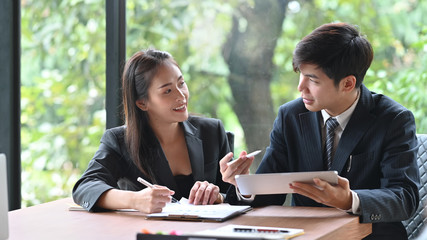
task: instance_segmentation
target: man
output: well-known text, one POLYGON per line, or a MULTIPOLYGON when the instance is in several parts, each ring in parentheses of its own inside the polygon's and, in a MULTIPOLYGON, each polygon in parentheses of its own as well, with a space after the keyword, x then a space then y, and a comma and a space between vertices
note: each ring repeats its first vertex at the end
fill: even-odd
MULTIPOLYGON (((343 23, 333 23, 320 26, 298 43, 294 52, 293 61, 294 71, 301 73, 298 88, 302 97, 281 106, 270 136, 270 144, 256 173, 266 173, 334 170, 340 175, 337 185, 332 185, 315 177, 314 182, 317 186, 296 182, 291 185, 293 192, 293 206, 328 206, 338 208, 360 216, 361 223, 372 223, 372 233, 366 239, 407 239, 406 232, 401 222, 411 217, 417 209, 419 201, 418 187, 419 183, 419 174, 416 162, 416 154, 418 148, 414 118, 411 112, 393 100, 383 95, 370 92, 362 83, 365 75, 373 59, 373 51, 371 45, 353 26, 343 23), (326 125, 334 126, 331 130, 326 130, 326 125)), ((239 159, 231 164, 227 164, 232 154, 227 154, 220 163, 223 180, 236 185, 234 178, 235 174, 246 174, 253 159, 247 159, 242 153, 239 159)), ((283 205, 286 195, 276 195, 259 195, 246 201, 252 201, 252 206, 273 205, 283 205)), ((233 186, 230 191, 228 202, 235 202, 244 198, 233 186)))

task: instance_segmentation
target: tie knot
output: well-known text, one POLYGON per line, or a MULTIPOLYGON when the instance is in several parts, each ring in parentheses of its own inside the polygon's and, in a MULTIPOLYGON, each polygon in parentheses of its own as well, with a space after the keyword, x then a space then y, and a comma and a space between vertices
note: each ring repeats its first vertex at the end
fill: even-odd
POLYGON ((337 120, 336 119, 336 118, 329 117, 331 118, 327 119, 326 124, 328 132, 329 131, 334 131, 335 129, 339 124, 337 120))

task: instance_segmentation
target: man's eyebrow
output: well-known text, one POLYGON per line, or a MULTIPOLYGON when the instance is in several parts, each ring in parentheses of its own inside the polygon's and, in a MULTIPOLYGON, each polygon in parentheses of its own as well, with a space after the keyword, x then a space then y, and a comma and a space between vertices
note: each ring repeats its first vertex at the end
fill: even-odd
POLYGON ((317 75, 313 74, 303 74, 304 76, 317 79, 319 78, 317 75))

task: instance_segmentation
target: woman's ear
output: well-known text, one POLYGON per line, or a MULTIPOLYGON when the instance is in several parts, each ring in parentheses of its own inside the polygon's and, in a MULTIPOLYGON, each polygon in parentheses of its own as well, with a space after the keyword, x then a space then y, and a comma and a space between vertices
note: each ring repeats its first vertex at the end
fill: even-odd
POLYGON ((141 109, 143 111, 147 111, 148 109, 147 104, 146 104, 144 99, 140 99, 136 101, 136 103, 137 107, 141 109))

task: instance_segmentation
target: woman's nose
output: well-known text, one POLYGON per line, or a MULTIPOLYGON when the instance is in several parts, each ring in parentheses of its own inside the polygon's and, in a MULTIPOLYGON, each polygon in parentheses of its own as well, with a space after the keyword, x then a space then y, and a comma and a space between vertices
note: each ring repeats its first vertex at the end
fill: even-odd
POLYGON ((185 101, 186 99, 184 92, 178 88, 177 91, 177 95, 176 100, 179 101, 185 101))

